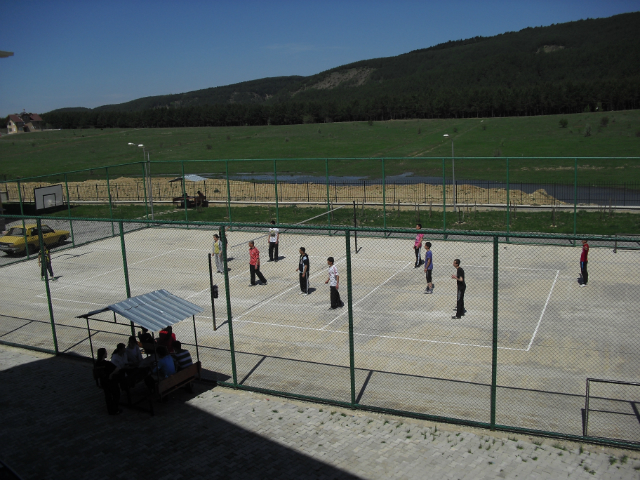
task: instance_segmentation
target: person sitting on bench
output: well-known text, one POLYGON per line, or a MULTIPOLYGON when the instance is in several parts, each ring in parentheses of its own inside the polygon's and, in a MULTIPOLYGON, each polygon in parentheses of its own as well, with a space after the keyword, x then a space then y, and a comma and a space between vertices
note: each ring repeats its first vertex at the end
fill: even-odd
POLYGON ((169 353, 173 353, 174 351, 173 343, 176 341, 176 336, 172 331, 172 327, 168 326, 159 332, 159 337, 157 342, 158 346, 162 346, 166 347, 166 348, 169 353))
POLYGON ((125 350, 126 354, 126 361, 129 366, 137 367, 142 361, 142 355, 139 347, 134 336, 130 336, 129 339, 128 344, 125 350))
POLYGON ((193 364, 192 358, 189 351, 182 349, 180 342, 176 341, 174 344, 174 353, 173 355, 176 361, 178 371, 182 370, 188 367, 193 364))

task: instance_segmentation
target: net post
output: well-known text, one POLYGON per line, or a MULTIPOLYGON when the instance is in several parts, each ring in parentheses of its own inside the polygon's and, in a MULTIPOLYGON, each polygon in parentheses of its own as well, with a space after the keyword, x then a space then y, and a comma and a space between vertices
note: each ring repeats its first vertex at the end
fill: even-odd
POLYGON ((110 218, 111 220, 112 236, 115 236, 115 231, 113 221, 112 200, 112 198, 110 188, 110 181, 109 176, 108 167, 105 167, 106 176, 107 184, 107 189, 109 205, 110 218))
POLYGON ((234 340, 233 333, 233 329, 230 292, 229 287, 229 280, 227 256, 226 233, 224 225, 220 229, 220 237, 223 255, 225 284, 225 293, 227 308, 227 320, 229 331, 229 342, 231 358, 233 386, 236 388, 238 387, 234 340))
MULTIPOLYGON (((185 212, 185 221, 188 222, 188 205, 186 195, 185 175, 184 162, 185 161, 181 161, 182 178, 182 182, 183 200, 185 212)), ((188 229, 188 224, 187 227, 188 229)))
POLYGON ((443 232, 444 232, 443 236, 445 241, 447 239, 446 228, 446 173, 445 160, 446 159, 442 158, 442 171, 443 193, 443 232))
POLYGON ((216 331, 217 329, 215 313, 214 295, 213 290, 213 285, 212 264, 211 253, 209 253, 208 256, 209 277, 210 281, 210 292, 211 304, 213 324, 213 330, 216 331))
POLYGON ((509 162, 509 158, 506 158, 506 183, 507 205, 507 221, 506 230, 507 234, 506 239, 507 243, 509 243, 510 223, 510 179, 509 172, 510 174, 509 162))
MULTIPOLYGON (((232 222, 231 214, 230 201, 230 191, 229 170, 229 162, 227 159, 225 162, 226 175, 227 197, 228 222, 232 222)), ((225 263, 226 261, 226 255, 225 257, 225 263)), ((226 262, 225 264, 225 269, 226 267, 226 262)), ((223 238, 221 235, 221 239, 223 238)))
MULTIPOLYGON (((386 221, 386 185, 385 166, 385 162, 384 158, 381 159, 382 177, 382 183, 383 205, 383 228, 385 229, 387 228, 386 221)), ((385 238, 386 236, 386 231, 385 233, 385 238)))
POLYGON ((275 200, 276 208, 276 224, 279 224, 279 206, 278 191, 277 170, 277 160, 275 159, 273 160, 274 176, 275 200))
POLYGON ((354 231, 355 251, 356 255, 358 253, 357 232, 357 209, 355 199, 353 202, 353 211, 354 231))
POLYGON ((349 358, 351 402, 352 406, 356 406, 355 383, 354 337, 353 330, 353 312, 352 289, 351 258, 350 251, 350 230, 345 230, 346 252, 347 280, 348 319, 349 317, 349 358))
POLYGON ((26 259, 30 259, 29 245, 27 239, 26 231, 26 227, 24 217, 23 201, 22 192, 20 186, 20 180, 17 181, 17 186, 19 198, 20 208, 20 213, 22 218, 22 222, 23 236, 25 247, 26 259))
POLYGON ((490 405, 490 426, 491 430, 495 430, 496 420, 495 421, 496 411, 497 379, 498 328, 498 256, 499 248, 498 237, 494 235, 493 240, 493 317, 492 360, 491 404, 490 405))
POLYGON ((41 219, 37 218, 37 224, 38 236, 40 249, 41 273, 44 273, 47 301, 52 331, 52 337, 54 344, 55 355, 59 354, 55 324, 54 316, 51 299, 51 294, 49 284, 48 269, 46 263, 47 261, 44 250, 45 246, 44 240, 42 234, 41 219))
MULTIPOLYGON (((574 158, 574 198, 573 233, 574 236, 577 234, 577 158, 574 158)), ((576 244, 576 239, 574 238, 573 243, 574 247, 576 244)))
POLYGON ((149 218, 149 207, 148 203, 147 186, 148 178, 147 180, 146 169, 146 163, 142 161, 142 169, 143 173, 142 174, 144 199, 145 203, 145 214, 147 221, 149 218))
MULTIPOLYGON (((121 249, 122 255, 125 284, 127 298, 131 298, 131 293, 129 279, 128 268, 128 264, 126 254, 126 249, 124 237, 124 232, 123 223, 121 220, 119 223, 119 232, 121 244, 121 249)), ((131 320, 130 324, 131 328, 131 334, 135 335, 134 323, 131 320)))
POLYGON ((70 201, 68 185, 68 180, 66 172, 64 176, 65 180, 65 184, 67 200, 68 210, 69 223, 72 242, 73 247, 75 247, 75 240, 73 228, 73 222, 71 219, 71 212, 70 201))

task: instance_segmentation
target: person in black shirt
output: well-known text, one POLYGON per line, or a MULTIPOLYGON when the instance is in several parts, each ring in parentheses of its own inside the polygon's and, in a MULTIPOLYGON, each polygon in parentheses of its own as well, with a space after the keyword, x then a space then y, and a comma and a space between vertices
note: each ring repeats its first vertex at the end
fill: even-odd
POLYGON ((97 354, 97 360, 94 367, 94 375, 99 380, 101 388, 103 389, 107 405, 107 410, 110 415, 116 415, 123 412, 119 409, 120 389, 118 379, 116 375, 119 369, 111 362, 106 359, 107 351, 105 348, 99 348, 97 354))
POLYGON ((306 252, 304 246, 299 249, 300 254, 299 265, 296 271, 299 271, 299 276, 301 292, 300 294, 308 295, 309 287, 309 258, 306 252))
POLYGON ((466 311, 464 307, 464 296, 466 288, 465 277, 464 270, 460 266, 460 260, 456 258, 453 262, 453 266, 457 269, 456 275, 452 275, 451 278, 457 280, 457 300, 456 315, 452 316, 453 319, 459 319, 464 315, 466 311))

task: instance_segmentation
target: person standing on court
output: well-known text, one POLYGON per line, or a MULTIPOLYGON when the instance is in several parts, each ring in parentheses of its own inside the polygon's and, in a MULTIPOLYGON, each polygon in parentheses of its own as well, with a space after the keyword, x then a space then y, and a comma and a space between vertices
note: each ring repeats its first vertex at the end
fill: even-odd
POLYGON ((457 280, 457 300, 456 315, 452 316, 453 319, 459 319, 464 316, 466 311, 464 307, 464 296, 466 288, 465 278, 465 274, 464 270, 460 266, 460 260, 456 258, 453 262, 453 266, 457 269, 456 275, 452 275, 451 278, 457 280))
POLYGON ((421 224, 416 224, 416 228, 418 231, 414 243, 414 251, 416 259, 415 263, 414 268, 418 268, 422 264, 421 255, 421 250, 422 242, 424 234, 420 233, 420 229, 422 228, 421 224))
POLYGON ((278 261, 279 255, 278 257, 279 235, 279 229, 275 226, 275 222, 273 219, 271 222, 272 227, 270 227, 269 232, 269 261, 278 261))
POLYGON ((586 239, 582 239, 582 245, 583 243, 580 260, 580 269, 582 278, 582 282, 579 287, 586 287, 588 282, 588 275, 587 266, 588 260, 589 246, 586 239))
POLYGON ((299 272, 299 277, 301 292, 300 294, 308 295, 309 291, 309 258, 304 247, 300 247, 299 251, 300 255, 298 267, 296 271, 299 272))
POLYGON ((432 253, 430 249, 432 244, 429 242, 425 242, 425 261, 424 259, 425 266, 424 270, 426 274, 427 287, 424 294, 432 294, 433 292, 432 274, 433 264, 432 253))
POLYGON ((334 264, 334 257, 330 257, 326 260, 329 267, 328 272, 329 276, 325 282, 325 284, 329 283, 330 289, 331 309, 335 309, 344 306, 339 294, 339 276, 337 268, 334 264))
POLYGON ((54 281, 56 280, 52 269, 50 252, 46 246, 43 247, 44 253, 44 262, 43 259, 43 254, 41 250, 38 256, 38 264, 41 269, 41 280, 45 281, 46 274, 46 270, 48 270, 50 278, 54 281))
POLYGON ((250 286, 256 286, 255 277, 257 275, 262 284, 265 285, 267 284, 267 280, 260 271, 260 263, 259 250, 255 246, 253 241, 249 241, 250 266, 250 270, 251 282, 250 286))
POLYGON ((215 234, 213 236, 213 254, 215 261, 217 273, 224 273, 224 265, 222 257, 221 244, 220 245, 219 235, 215 234))

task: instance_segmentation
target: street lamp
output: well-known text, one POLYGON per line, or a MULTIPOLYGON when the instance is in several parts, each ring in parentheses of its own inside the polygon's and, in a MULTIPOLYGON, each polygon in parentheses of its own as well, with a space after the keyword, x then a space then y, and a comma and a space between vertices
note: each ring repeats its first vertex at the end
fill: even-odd
POLYGON ((147 189, 149 197, 149 203, 151 210, 151 215, 152 221, 154 218, 153 202, 152 187, 151 172, 150 157, 150 153, 143 144, 137 144, 130 142, 127 144, 130 146, 138 147, 143 149, 143 158, 146 180, 148 187, 147 189))
POLYGON ((455 172, 454 149, 454 142, 453 137, 448 134, 444 134, 443 137, 452 139, 451 140, 452 154, 451 156, 452 160, 452 174, 453 190, 453 194, 454 212, 456 212, 456 203, 457 197, 456 193, 455 172))

